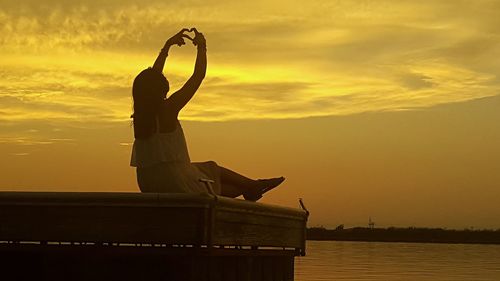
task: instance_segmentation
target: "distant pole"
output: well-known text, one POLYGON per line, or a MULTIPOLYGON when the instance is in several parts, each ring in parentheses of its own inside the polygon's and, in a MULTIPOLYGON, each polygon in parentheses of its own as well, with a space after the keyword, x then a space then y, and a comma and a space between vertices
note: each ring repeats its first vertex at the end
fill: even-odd
POLYGON ((374 229, 375 225, 374 220, 373 222, 370 216, 369 218, 369 222, 368 223, 369 229, 374 229))

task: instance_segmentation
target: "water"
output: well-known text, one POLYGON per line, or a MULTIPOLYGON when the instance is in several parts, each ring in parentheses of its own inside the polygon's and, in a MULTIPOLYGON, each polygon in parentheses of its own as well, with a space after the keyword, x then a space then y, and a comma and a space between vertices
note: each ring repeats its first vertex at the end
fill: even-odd
POLYGON ((295 281, 348 280, 390 281, 394 280, 401 281, 429 280, 444 281, 487 281, 500 280, 500 245, 474 245, 452 244, 356 242, 318 241, 308 241, 307 248, 307 256, 296 258, 295 269, 295 281))

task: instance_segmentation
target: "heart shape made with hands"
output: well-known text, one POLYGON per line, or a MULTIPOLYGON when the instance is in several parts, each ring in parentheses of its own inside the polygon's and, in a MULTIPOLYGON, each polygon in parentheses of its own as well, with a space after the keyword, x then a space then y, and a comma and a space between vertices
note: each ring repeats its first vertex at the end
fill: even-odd
POLYGON ((182 34, 185 36, 182 36, 189 39, 194 43, 192 44, 197 45, 197 42, 195 40, 197 34, 199 33, 196 28, 192 28, 188 30, 183 32, 182 34))

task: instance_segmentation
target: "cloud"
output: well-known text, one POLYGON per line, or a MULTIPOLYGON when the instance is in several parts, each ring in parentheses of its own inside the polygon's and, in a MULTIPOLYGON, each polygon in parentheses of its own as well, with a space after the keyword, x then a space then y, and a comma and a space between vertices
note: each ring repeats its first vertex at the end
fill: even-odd
POLYGON ((421 74, 415 73, 409 73, 405 74, 401 74, 401 81, 403 85, 410 89, 415 90, 432 87, 434 86, 434 83, 432 82, 432 78, 421 74))
POLYGON ((49 145, 54 143, 54 141, 50 140, 35 139, 31 138, 23 137, 13 137, 9 138, 7 137, 3 137, 5 138, 0 138, 0 143, 9 144, 24 145, 22 146, 29 145, 27 146, 36 145, 49 145))
POLYGON ((26 156, 30 155, 30 153, 24 152, 21 152, 17 153, 10 153, 10 155, 17 156, 26 156))
MULTIPOLYGON (((430 2, 398 1, 324 1, 311 3, 296 1, 274 1, 232 2, 210 1, 152 1, 145 3, 137 1, 58 1, 3 1, 0 10, 0 97, 4 107, 0 109, 0 118, 4 121, 37 119, 112 122, 128 120, 131 111, 130 88, 134 77, 141 69, 150 66, 166 38, 183 26, 198 26, 207 36, 209 63, 207 77, 195 99, 182 113, 183 118, 194 120, 220 120, 274 118, 299 118, 307 116, 341 115, 372 111, 381 111, 423 107, 496 95, 499 89, 500 66, 492 58, 500 56, 499 2, 437 1, 430 2)), ((179 89, 192 72, 195 48, 188 45, 182 48, 172 47, 165 71, 173 90, 179 89)))

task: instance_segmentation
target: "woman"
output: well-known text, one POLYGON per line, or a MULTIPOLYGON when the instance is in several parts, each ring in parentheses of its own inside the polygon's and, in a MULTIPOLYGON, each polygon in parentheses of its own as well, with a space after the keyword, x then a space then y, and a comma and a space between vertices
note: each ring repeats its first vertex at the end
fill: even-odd
POLYGON ((193 28, 191 30, 185 29, 168 39, 152 67, 141 72, 135 79, 133 85, 133 95, 134 105, 133 122, 135 139, 132 152, 131 166, 136 167, 138 184, 142 192, 171 192, 192 193, 207 192, 207 188, 201 179, 208 179, 213 181, 213 190, 220 195, 234 198, 242 195, 246 200, 257 201, 266 192, 277 186, 284 181, 284 177, 257 180, 253 180, 221 166, 212 161, 191 164, 182 128, 178 120, 179 112, 190 100, 196 92, 205 76, 207 63, 206 52, 206 41, 203 35, 193 28), (182 88, 167 98, 166 95, 169 89, 169 84, 162 72, 170 47, 174 45, 180 46, 185 44, 184 38, 190 39, 197 48, 197 55, 194 72, 182 88), (185 32, 194 32, 194 38, 189 37, 185 32))

